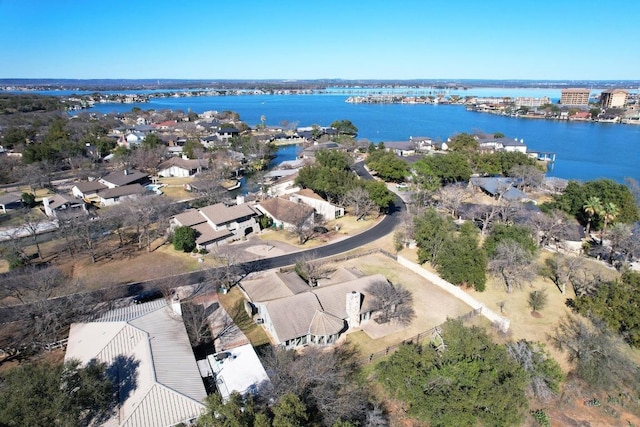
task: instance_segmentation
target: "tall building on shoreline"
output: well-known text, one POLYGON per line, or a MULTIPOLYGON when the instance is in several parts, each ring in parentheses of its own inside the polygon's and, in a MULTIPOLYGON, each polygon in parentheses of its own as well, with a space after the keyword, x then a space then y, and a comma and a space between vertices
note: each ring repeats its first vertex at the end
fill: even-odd
POLYGON ((624 108, 626 104, 628 93, 626 90, 618 89, 610 89, 602 92, 600 96, 600 104, 602 108, 624 108))
POLYGON ((560 103, 564 105, 583 106, 588 106, 589 102, 590 93, 590 89, 584 88, 571 88, 567 89, 562 89, 560 103))

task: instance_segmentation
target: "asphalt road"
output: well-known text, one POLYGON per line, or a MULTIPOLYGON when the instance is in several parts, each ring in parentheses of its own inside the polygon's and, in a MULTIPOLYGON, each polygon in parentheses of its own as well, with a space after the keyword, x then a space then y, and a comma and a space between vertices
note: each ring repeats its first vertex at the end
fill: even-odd
MULTIPOLYGON (((236 266, 244 274, 292 265, 304 254, 311 254, 315 258, 324 258, 353 250, 375 241, 391 233, 399 222, 403 211, 406 207, 404 202, 397 196, 394 205, 390 208, 388 213, 379 223, 367 230, 354 236, 345 238, 336 242, 307 250, 243 263, 236 266)), ((160 284, 166 279, 157 279, 144 282, 123 284, 107 291, 98 291, 82 295, 81 304, 97 303, 113 299, 131 297, 138 295, 142 292, 148 292, 159 289, 160 284)), ((28 315, 29 307, 25 305, 0 308, 0 324, 7 323, 23 319, 28 315)), ((186 273, 178 276, 183 285, 194 285, 208 281, 211 276, 211 271, 216 269, 186 273)), ((361 162, 353 164, 354 172, 364 179, 373 179, 361 162)), ((50 300, 50 304, 65 304, 69 299, 78 298, 77 294, 50 300)))

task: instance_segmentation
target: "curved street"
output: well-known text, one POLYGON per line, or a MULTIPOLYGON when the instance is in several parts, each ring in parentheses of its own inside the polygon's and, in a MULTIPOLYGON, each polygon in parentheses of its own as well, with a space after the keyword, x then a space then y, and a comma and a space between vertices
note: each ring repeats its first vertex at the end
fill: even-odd
MULTIPOLYGON (((304 254, 312 254, 314 258, 323 258, 347 252, 373 242, 391 233, 400 221, 402 213, 406 208, 405 204, 400 197, 396 196, 395 201, 384 218, 372 227, 361 233, 321 246, 267 258, 244 262, 237 265, 238 269, 245 274, 258 271, 282 267, 294 264, 304 254)), ((109 290, 109 299, 131 297, 146 291, 156 290, 165 278, 140 282, 123 284, 109 290)), ((22 319, 28 311, 27 306, 22 305, 0 308, 0 324, 16 321, 22 319)), ((184 285, 193 285, 207 281, 212 270, 222 269, 222 267, 176 275, 184 280, 184 285)), ((362 161, 356 163, 351 167, 362 179, 373 179, 364 166, 362 161)), ((92 301, 87 300, 87 294, 83 294, 83 303, 93 302, 97 303, 105 300, 106 293, 102 291, 91 292, 92 301)), ((62 301, 75 297, 73 295, 57 298, 62 301)))

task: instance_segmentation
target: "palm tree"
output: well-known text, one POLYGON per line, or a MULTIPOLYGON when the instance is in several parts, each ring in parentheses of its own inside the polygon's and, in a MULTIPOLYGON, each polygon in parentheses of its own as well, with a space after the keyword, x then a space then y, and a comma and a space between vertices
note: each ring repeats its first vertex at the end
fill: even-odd
POLYGON ((588 220, 585 235, 589 236, 590 231, 593 218, 596 215, 600 215, 603 208, 601 200, 595 196, 591 196, 586 201, 582 208, 587 216, 588 220))
POLYGON ((603 227, 601 233, 601 239, 600 243, 602 244, 604 239, 604 235, 608 224, 614 222, 619 213, 619 209, 613 202, 608 202, 603 205, 601 215, 602 213, 604 224, 603 222, 603 227))

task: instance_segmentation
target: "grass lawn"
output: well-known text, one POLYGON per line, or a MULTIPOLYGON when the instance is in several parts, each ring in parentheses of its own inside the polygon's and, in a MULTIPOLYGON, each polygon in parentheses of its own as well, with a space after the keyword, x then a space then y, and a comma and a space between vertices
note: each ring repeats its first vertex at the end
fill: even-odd
POLYGON ((256 347, 269 343, 269 339, 266 333, 261 326, 255 323, 248 315, 244 308, 244 297, 241 291, 237 287, 233 287, 227 294, 219 294, 218 297, 220 303, 232 318, 236 324, 249 340, 255 348, 256 347))

